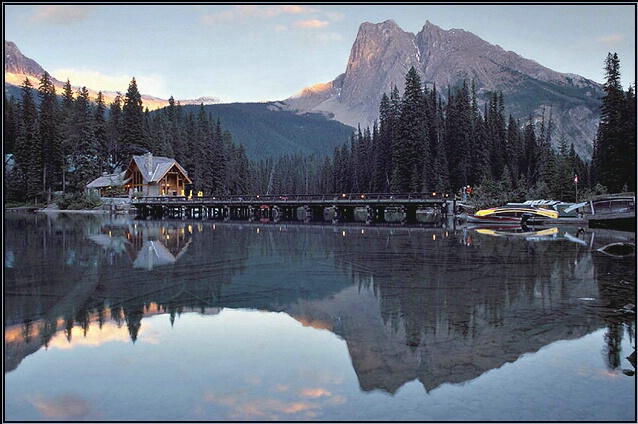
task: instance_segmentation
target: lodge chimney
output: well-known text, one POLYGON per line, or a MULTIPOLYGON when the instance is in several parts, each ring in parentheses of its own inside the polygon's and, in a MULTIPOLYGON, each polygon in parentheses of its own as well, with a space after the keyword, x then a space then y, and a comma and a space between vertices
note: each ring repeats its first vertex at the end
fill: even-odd
POLYGON ((152 167, 153 163, 153 156, 151 152, 147 152, 144 156, 145 158, 145 164, 147 172, 149 176, 149 179, 152 175, 152 171, 153 171, 152 167))

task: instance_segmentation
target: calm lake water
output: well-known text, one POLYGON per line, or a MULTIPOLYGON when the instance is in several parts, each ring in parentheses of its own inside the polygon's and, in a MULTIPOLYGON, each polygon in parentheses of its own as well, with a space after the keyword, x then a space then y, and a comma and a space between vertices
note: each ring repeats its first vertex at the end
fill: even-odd
POLYGON ((208 220, 140 221, 127 216, 4 213, 4 421, 634 421, 636 421, 635 309, 627 305, 636 303, 636 257, 614 257, 596 250, 615 241, 636 241, 634 233, 560 227, 532 234, 509 234, 450 225, 435 228, 216 222, 208 220))

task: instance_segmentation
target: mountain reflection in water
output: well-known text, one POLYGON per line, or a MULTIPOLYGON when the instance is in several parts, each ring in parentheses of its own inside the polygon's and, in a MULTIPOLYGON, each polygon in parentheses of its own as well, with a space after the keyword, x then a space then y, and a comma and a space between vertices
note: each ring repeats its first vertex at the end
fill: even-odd
POLYGON ((134 343, 146 317, 168 313, 172 324, 181 313, 217 314, 225 308, 283 312, 306 326, 328 330, 344 340, 361 390, 395 393, 408 382, 418 380, 428 393, 445 383, 464 383, 557 341, 577 339, 606 327, 606 345, 601 343, 609 369, 618 369, 630 352, 620 350, 620 342, 627 331, 635 341, 635 287, 635 257, 612 258, 596 249, 616 241, 635 243, 634 233, 566 227, 533 234, 506 233, 492 229, 259 224, 204 221, 138 221, 125 216, 16 214, 5 214, 5 373, 15 370, 27 356, 49 345, 59 332, 72 344, 94 327, 125 326, 134 343))

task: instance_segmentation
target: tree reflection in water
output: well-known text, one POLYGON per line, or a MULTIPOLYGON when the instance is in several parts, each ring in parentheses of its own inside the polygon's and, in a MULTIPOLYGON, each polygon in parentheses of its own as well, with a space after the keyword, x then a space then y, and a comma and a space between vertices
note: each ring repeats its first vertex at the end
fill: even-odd
POLYGON ((213 313, 223 308, 247 308, 286 313, 304 323, 332 331, 345 340, 362 389, 396 392, 403 384, 417 378, 428 391, 445 383, 463 382, 558 340, 578 338, 607 326, 606 352, 609 368, 621 367, 620 343, 625 332, 635 341, 635 315, 622 309, 635 298, 635 257, 615 258, 596 251, 601 244, 621 240, 635 242, 633 234, 562 227, 553 232, 506 235, 466 228, 444 228, 258 224, 203 221, 136 221, 123 216, 7 214, 5 228, 5 372, 17 368, 24 357, 47 345, 55 333, 63 330, 70 343, 77 327, 86 335, 92 325, 101 328, 108 320, 127 327, 132 342, 136 342, 144 317, 169 313, 171 325, 182 312, 213 313))

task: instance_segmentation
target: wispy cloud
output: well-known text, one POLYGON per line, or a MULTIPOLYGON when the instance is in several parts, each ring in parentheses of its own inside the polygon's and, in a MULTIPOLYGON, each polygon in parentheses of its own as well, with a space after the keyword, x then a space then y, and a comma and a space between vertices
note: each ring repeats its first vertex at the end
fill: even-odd
POLYGON ((607 44, 616 44, 621 42, 624 41, 624 37, 622 34, 618 33, 612 33, 597 39, 597 42, 607 44))
POLYGON ((315 19, 309 19, 311 20, 296 21, 292 23, 292 27, 296 28, 309 29, 315 29, 325 27, 330 24, 326 21, 323 21, 315 19))
POLYGON ((312 9, 306 6, 296 5, 276 5, 272 6, 250 5, 239 5, 227 8, 218 12, 208 13, 202 16, 201 21, 205 24, 210 25, 228 23, 237 23, 243 21, 257 19, 268 19, 279 16, 286 15, 298 15, 308 13, 312 13, 312 9))
POLYGON ((73 394, 64 393, 51 398, 46 398, 39 393, 36 398, 31 399, 31 403, 41 414, 45 418, 83 420, 91 411, 91 404, 85 399, 73 394))
POLYGON ((44 6, 35 6, 32 15, 29 16, 29 22, 38 24, 68 25, 83 21, 85 18, 96 10, 98 6, 82 5, 48 5, 44 6))

